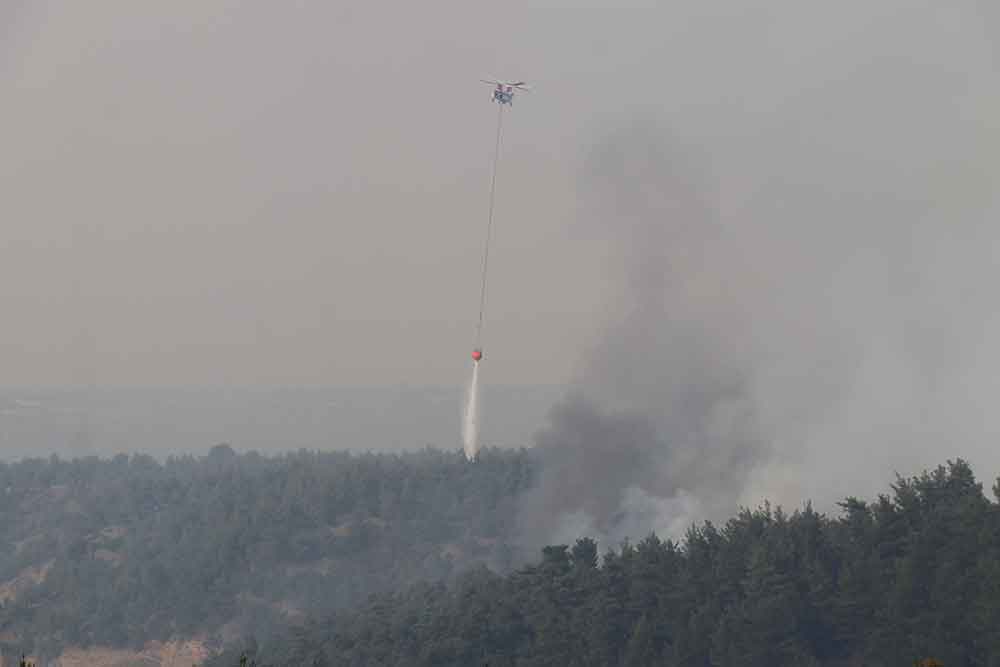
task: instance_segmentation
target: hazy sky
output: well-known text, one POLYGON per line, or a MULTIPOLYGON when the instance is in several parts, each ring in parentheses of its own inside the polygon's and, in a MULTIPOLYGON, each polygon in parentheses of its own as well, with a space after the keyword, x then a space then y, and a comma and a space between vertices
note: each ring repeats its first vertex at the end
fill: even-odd
MULTIPOLYGON (((899 288, 901 301, 919 292, 933 307, 906 310, 962 321, 941 340, 930 334, 916 342, 932 357, 968 334, 977 346, 995 321, 996 185, 998 170, 997 16, 986 2, 847 1, 838 3, 682 1, 612 10, 590 3, 180 1, 166 3, 41 1, 4 3, 0 13, 0 222, 0 365, 3 384, 456 384, 465 380, 473 331, 495 112, 480 76, 525 77, 537 90, 516 100, 506 122, 485 340, 489 383, 559 383, 572 378, 586 349, 594 344, 618 287, 609 228, 577 223, 592 179, 579 176, 592 149, 640 118, 652 119, 692 154, 713 209, 739 242, 727 280, 753 283, 756 263, 788 269, 787 294, 766 307, 792 329, 797 305, 899 288), (872 260, 871 248, 903 258, 908 274, 839 291, 805 292, 872 260), (937 272, 963 273, 976 307, 955 305, 959 295, 938 289, 937 272)), ((897 348, 888 326, 866 340, 872 354, 897 348)), ((876 299, 854 313, 883 319, 885 301, 876 299)), ((782 356, 757 339, 753 352, 782 356)), ((803 329, 828 325, 833 315, 803 329)))

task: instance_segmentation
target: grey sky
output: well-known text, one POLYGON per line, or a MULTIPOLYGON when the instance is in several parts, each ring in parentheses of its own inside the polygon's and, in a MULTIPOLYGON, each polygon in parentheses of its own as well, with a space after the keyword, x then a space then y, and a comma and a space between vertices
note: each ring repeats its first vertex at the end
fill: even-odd
POLYGON ((554 15, 507 7, 502 17, 464 5, 440 6, 198 1, 139 7, 133 3, 35 3, 19 12, 12 47, 4 53, 3 205, 2 301, 5 309, 2 360, 7 383, 189 384, 454 382, 465 370, 475 312, 493 113, 481 75, 529 72, 546 92, 517 106, 506 144, 488 339, 496 380, 545 381, 565 374, 594 305, 586 244, 567 245, 565 230, 572 203, 571 170, 582 139, 578 126, 590 112, 567 75, 585 73, 579 38, 556 49, 552 30, 568 31, 554 15), (550 271, 552 258, 560 258, 561 271, 550 271))
MULTIPOLYGON (((608 297, 605 241, 576 227, 576 174, 590 144, 630 121, 639 109, 701 152, 724 212, 753 224, 789 225, 791 235, 839 235, 778 207, 819 205, 827 213, 841 188, 870 188, 872 201, 917 192, 949 213, 982 207, 996 175, 996 33, 972 3, 848 2, 835 4, 680 2, 649 9, 564 9, 569 3, 449 3, 198 2, 5 3, 0 168, 4 243, 0 247, 0 364, 8 384, 451 383, 464 375, 471 332, 494 115, 480 75, 519 76, 536 82, 537 92, 518 101, 507 123, 486 343, 490 350, 490 382, 560 382, 570 376, 608 297)), ((870 220, 872 240, 883 239, 878 220, 870 220)))

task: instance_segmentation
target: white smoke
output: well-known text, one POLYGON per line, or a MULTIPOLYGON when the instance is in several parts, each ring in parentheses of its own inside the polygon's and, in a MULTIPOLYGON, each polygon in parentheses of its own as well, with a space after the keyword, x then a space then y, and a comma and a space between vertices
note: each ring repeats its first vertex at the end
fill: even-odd
POLYGON ((462 424, 462 435, 465 455, 469 461, 474 461, 479 450, 479 423, 480 417, 479 394, 479 381, 478 377, 479 363, 475 362, 473 366, 473 372, 466 393, 466 398, 462 424))
POLYGON ((661 497, 650 494, 638 486, 629 486, 622 491, 617 510, 608 525, 604 525, 594 516, 582 509, 565 513, 557 517, 550 541, 555 544, 573 544, 578 538, 587 537, 595 539, 602 548, 613 548, 628 540, 640 539, 653 532, 660 538, 680 541, 690 526, 704 520, 705 510, 703 504, 693 495, 681 489, 669 497, 661 497))

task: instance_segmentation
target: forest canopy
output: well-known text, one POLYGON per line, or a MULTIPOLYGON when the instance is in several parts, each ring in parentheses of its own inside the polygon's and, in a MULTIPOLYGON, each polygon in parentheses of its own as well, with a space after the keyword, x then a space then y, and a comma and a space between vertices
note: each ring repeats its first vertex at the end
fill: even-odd
MULTIPOLYGON (((262 664, 518 666, 560 665, 697 666, 849 665, 896 666, 931 659, 942 665, 1000 665, 1000 505, 987 499, 966 462, 959 460, 917 477, 897 480, 890 493, 869 502, 846 497, 835 519, 816 512, 809 504, 791 514, 768 505, 743 510, 722 525, 694 525, 678 543, 651 535, 634 544, 626 543, 599 556, 596 542, 588 538, 543 549, 540 561, 503 577, 483 567, 465 574, 456 585, 426 584, 372 598, 362 609, 315 620, 279 641, 254 647, 254 657, 262 664)), ((217 664, 234 659, 224 654, 217 664)), ((993 494, 1000 500, 1000 481, 993 494)))
POLYGON ((524 565, 515 543, 518 500, 537 482, 539 463, 529 450, 488 450, 472 465, 459 452, 423 451, 405 454, 298 453, 267 457, 219 446, 203 457, 171 458, 162 463, 144 455, 66 461, 55 458, 0 465, 0 649, 6 655, 57 656, 65 646, 140 646, 152 640, 205 636, 219 653, 213 665, 234 665, 244 650, 260 665, 805 665, 906 665, 931 656, 947 665, 1000 666, 1000 481, 989 499, 966 461, 954 461, 913 478, 898 478, 887 493, 870 500, 846 497, 832 517, 816 511, 807 503, 793 512, 769 505, 741 510, 726 522, 694 525, 677 541, 652 534, 608 549, 591 538, 547 546, 524 565))
POLYGON ((406 454, 367 454, 300 452, 274 457, 238 453, 221 444, 202 457, 169 458, 162 463, 147 455, 62 460, 56 457, 0 465, 0 647, 5 655, 56 655, 64 646, 142 646, 146 641, 200 635, 223 643, 249 634, 264 635, 314 614, 362 603, 371 593, 395 590, 418 581, 447 579, 478 562, 503 571, 512 556, 505 542, 516 497, 532 483, 532 463, 526 450, 484 450, 477 465, 469 465, 461 454, 430 449, 406 454))

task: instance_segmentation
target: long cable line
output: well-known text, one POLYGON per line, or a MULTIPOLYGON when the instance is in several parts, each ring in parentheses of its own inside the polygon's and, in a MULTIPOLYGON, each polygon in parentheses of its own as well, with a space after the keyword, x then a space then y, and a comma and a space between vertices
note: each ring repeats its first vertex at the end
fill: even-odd
POLYGON ((483 324, 486 300, 488 262, 492 228, 493 224, 496 182, 499 155, 500 153, 503 110, 503 104, 498 104, 498 113, 495 146, 493 159, 491 183, 489 201, 489 209, 482 265, 480 306, 476 334, 476 349, 481 350, 482 328, 483 324))

